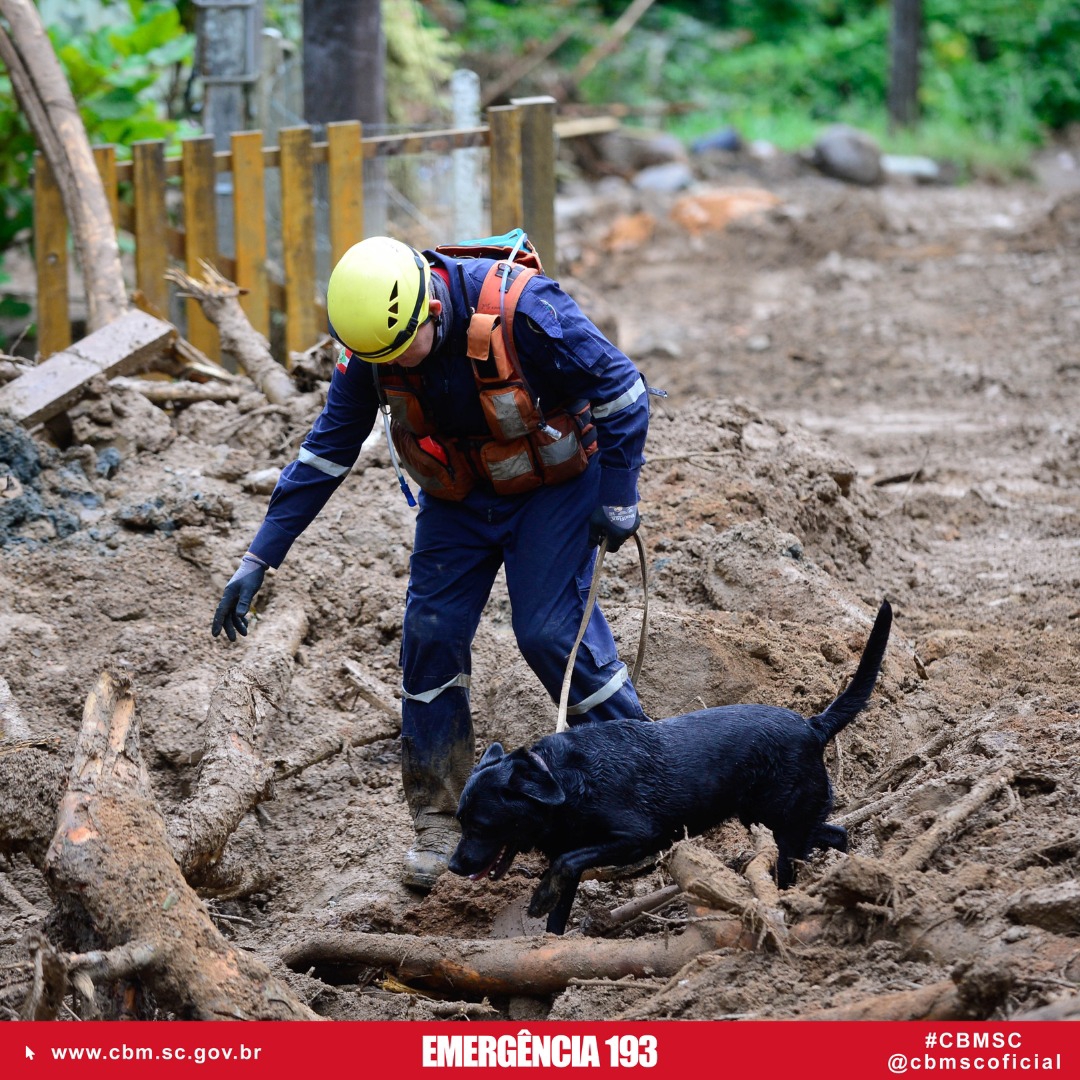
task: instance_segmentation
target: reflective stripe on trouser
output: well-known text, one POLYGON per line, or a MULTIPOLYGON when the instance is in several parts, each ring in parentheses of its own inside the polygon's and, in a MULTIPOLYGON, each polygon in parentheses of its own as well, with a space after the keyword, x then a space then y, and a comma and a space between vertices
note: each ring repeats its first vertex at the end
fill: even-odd
MULTIPOLYGON (((583 615, 596 550, 588 544, 588 520, 598 498, 599 465, 595 458, 589 469, 578 478, 520 496, 502 497, 475 491, 460 503, 438 500, 421 493, 404 622, 401 657, 403 680, 403 737, 410 739, 413 760, 445 759, 455 742, 472 737, 468 689, 457 680, 471 674, 471 643, 500 564, 504 564, 518 648, 553 699, 557 702, 569 654, 583 615)), ((579 651, 571 684, 568 713, 571 723, 644 715, 624 665, 619 661, 611 630, 598 607, 594 609, 579 651)))

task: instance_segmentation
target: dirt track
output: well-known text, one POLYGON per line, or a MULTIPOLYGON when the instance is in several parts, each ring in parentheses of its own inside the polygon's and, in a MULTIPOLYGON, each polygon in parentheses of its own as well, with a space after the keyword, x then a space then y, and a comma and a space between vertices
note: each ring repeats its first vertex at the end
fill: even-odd
MULTIPOLYGON (((829 757, 840 816, 866 799, 877 776, 946 731, 910 796, 851 828, 852 853, 869 857, 902 849, 995 767, 1011 768, 1013 783, 937 853, 893 924, 917 921, 919 904, 957 913, 995 969, 969 976, 977 957, 927 952, 881 926, 854 942, 839 932, 781 955, 720 950, 691 965, 673 985, 574 986, 552 997, 492 999, 502 1017, 792 1017, 954 978, 997 987, 969 1007, 972 1015, 1000 1016, 1046 1004, 1080 982, 1076 960, 1051 973, 1009 961, 1009 945, 1080 932, 1080 905, 1071 889, 1080 859, 1077 646, 1080 633, 1080 298, 1080 195, 1044 186, 855 189, 800 174, 770 182, 777 207, 691 241, 662 203, 598 202, 573 232, 574 274, 614 312, 621 344, 669 399, 655 407, 641 497, 651 576, 651 638, 639 692, 652 716, 753 699, 813 711, 826 703, 849 675, 880 597, 889 596, 898 616, 879 694, 829 757), (612 222, 626 208, 654 213, 657 233, 648 247, 610 252, 612 222), (1052 916, 1017 915, 1016 895, 1056 884, 1067 894, 1052 916)), ((33 734, 75 735, 85 695, 109 664, 132 676, 154 791, 167 813, 190 789, 211 690, 259 633, 240 646, 209 638, 212 607, 266 506, 258 471, 290 461, 304 430, 253 394, 236 405, 199 404, 170 416, 131 393, 103 394, 74 410, 75 447, 56 452, 0 426, 0 472, 18 476, 22 494, 0 502, 0 668, 33 734), (109 476, 105 448, 119 450, 119 467, 109 476)), ((398 860, 410 834, 392 738, 329 759, 286 782, 232 842, 268 877, 254 897, 218 903, 223 933, 272 964, 317 1011, 340 1019, 417 1018, 432 1015, 425 1000, 381 989, 377 970, 341 986, 285 971, 276 958, 311 931, 368 930, 477 938, 499 932, 534 883, 528 859, 497 885, 448 878, 423 902, 397 883, 398 860)), ((393 699, 411 516, 376 445, 261 594, 262 626, 288 607, 301 607, 309 620, 286 707, 274 718, 266 756, 277 760, 347 722, 382 725, 342 665, 351 659, 393 699)), ((555 710, 522 663, 504 664, 512 640, 505 592, 498 585, 477 641, 473 694, 479 741, 517 745, 554 729, 555 710)), ((40 924, 51 903, 39 872, 17 855, 0 896, 0 959, 25 960, 24 932, 40 924)), ((607 560, 601 599, 630 660, 640 621, 640 581, 629 550, 607 560)), ((636 878, 584 883, 574 923, 667 881, 660 869, 636 878)), ((743 829, 728 825, 706 838, 707 847, 736 865, 750 846, 743 829)), ((685 902, 630 932, 659 935, 679 927, 685 902)), ((803 868, 803 889, 843 859, 832 853, 803 868)), ((729 175, 712 184, 762 184, 761 176, 729 175)), ((1 814, 21 793, 6 789, 1 814)))

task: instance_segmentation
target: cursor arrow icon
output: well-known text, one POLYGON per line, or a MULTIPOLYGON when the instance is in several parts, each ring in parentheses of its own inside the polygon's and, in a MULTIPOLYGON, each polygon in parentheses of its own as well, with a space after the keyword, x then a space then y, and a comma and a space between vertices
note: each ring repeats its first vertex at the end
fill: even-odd
POLYGON ((25 1048, 25 1055, 27 1060, 33 1060, 35 1055, 33 1051, 27 1046, 25 1048))

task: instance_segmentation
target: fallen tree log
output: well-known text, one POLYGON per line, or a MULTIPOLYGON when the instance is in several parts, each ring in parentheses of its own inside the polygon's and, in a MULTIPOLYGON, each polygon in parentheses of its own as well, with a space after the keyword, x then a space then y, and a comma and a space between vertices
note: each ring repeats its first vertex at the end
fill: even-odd
POLYGON ((563 990, 571 979, 618 979, 626 977, 668 977, 681 969, 689 960, 705 951, 738 945, 753 947, 754 937, 738 919, 721 916, 691 923, 683 934, 616 942, 592 937, 541 937, 462 941, 450 938, 344 932, 315 934, 284 952, 283 960, 292 970, 369 968, 392 969, 402 981, 416 986, 467 995, 510 994, 546 995, 563 990))
POLYGON ((136 391, 155 405, 183 405, 206 401, 221 403, 239 401, 245 387, 239 382, 228 383, 216 382, 201 383, 189 381, 168 382, 124 377, 117 377, 110 380, 110 386, 115 389, 136 391))
POLYGON ((7 68, 13 91, 57 180, 81 268, 85 276, 89 331, 99 330, 128 310, 128 305, 118 242, 109 204, 78 107, 36 7, 30 0, 0 0, 0 12, 8 26, 0 26, 0 58, 7 68))
POLYGON ((186 802, 184 811, 169 822, 171 847, 187 881, 205 892, 233 897, 255 891, 265 883, 265 873, 245 859, 223 864, 226 845, 245 815, 272 796, 276 772, 263 755, 270 714, 282 706, 292 681, 292 660, 307 630, 307 619, 303 610, 295 606, 278 613, 272 621, 264 621, 243 665, 228 669, 212 694, 204 732, 205 750, 191 797, 186 802))
POLYGON ((59 809, 58 827, 46 858, 46 873, 52 889, 80 910, 106 950, 135 940, 153 951, 153 959, 141 974, 160 1006, 188 1019, 315 1019, 317 1015, 274 978, 262 963, 223 939, 173 859, 165 824, 153 799, 140 749, 133 698, 126 678, 105 672, 88 697, 68 787, 59 809))
POLYGON ((272 357, 267 339, 252 327, 238 300, 240 290, 211 265, 202 262, 204 277, 201 281, 178 269, 169 270, 165 276, 181 288, 180 295, 197 300, 206 316, 218 328, 222 350, 229 352, 271 404, 282 405, 299 397, 299 391, 286 370, 272 357))
POLYGON ((972 1019, 962 1001, 955 984, 946 980, 915 989, 888 993, 848 1005, 838 1006, 799 1013, 797 1020, 829 1021, 869 1020, 876 1021, 927 1020, 949 1020, 972 1019))

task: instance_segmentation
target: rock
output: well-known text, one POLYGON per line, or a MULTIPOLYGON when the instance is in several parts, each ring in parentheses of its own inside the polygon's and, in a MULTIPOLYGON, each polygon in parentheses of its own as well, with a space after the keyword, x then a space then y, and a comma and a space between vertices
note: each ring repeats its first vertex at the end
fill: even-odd
POLYGON ((713 151, 725 151, 734 152, 743 148, 743 142, 738 132, 732 127, 728 126, 701 137, 692 143, 690 149, 693 154, 700 154, 713 151))
POLYGON ((599 140, 600 151, 606 163, 614 172, 629 176, 651 166, 687 160, 686 149, 678 138, 661 132, 620 130, 602 135, 599 140))
POLYGON ((866 133, 846 125, 834 125, 826 130, 818 139, 812 148, 809 158, 811 164, 824 174, 851 183, 869 186, 880 184, 884 178, 881 152, 875 140, 866 133))
POLYGON ((1036 926, 1058 934, 1080 934, 1080 882, 1070 879, 1026 891, 1013 897, 1007 910, 1008 917, 1019 923, 1036 926))
POLYGON ((282 472, 279 468, 271 467, 247 473, 241 480, 241 485, 244 490, 254 494, 267 495, 272 493, 282 472))
POLYGON ((937 162, 930 158, 922 156, 908 156, 883 154, 880 159, 883 171, 888 179, 909 179, 922 183, 934 183, 941 182, 943 178, 943 171, 937 162))
POLYGON ((685 162, 670 162, 644 168, 633 177, 632 183, 636 190, 668 194, 684 190, 694 182, 694 174, 685 162))
POLYGON ((122 456, 115 447, 107 447, 98 454, 95 465, 95 470, 98 475, 106 479, 112 479, 121 465, 122 456))

